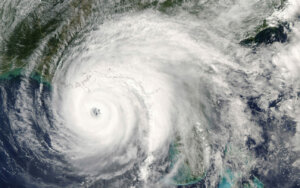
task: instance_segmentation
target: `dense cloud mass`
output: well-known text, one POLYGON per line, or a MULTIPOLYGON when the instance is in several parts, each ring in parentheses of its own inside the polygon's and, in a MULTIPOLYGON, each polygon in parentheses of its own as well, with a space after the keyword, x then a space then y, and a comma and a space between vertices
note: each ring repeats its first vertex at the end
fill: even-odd
POLYGON ((214 187, 222 188, 233 187, 300 187, 300 134, 299 130, 300 64, 300 2, 296 0, 240 0, 219 0, 115 1, 50 1, 4 0, 0 5, 0 104, 0 184, 6 187, 214 187))

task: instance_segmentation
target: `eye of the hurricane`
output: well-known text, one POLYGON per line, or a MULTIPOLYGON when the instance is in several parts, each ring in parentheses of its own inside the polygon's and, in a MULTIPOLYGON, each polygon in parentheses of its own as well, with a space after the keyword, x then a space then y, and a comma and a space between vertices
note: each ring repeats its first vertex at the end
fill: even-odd
POLYGON ((101 110, 99 108, 95 107, 94 106, 91 110, 91 113, 92 117, 96 117, 94 118, 100 117, 101 113, 101 110))

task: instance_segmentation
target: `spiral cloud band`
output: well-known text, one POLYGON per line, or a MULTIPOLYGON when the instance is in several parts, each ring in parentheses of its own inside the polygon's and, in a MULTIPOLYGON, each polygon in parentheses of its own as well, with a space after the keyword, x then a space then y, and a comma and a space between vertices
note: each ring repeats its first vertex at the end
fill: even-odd
MULTIPOLYGON (((154 1, 150 3, 130 1, 103 2, 96 0, 76 4, 77 0, 72 0, 73 3, 63 2, 55 4, 53 11, 61 13, 62 19, 42 17, 37 27, 39 32, 26 32, 21 24, 25 34, 20 37, 35 35, 31 39, 32 54, 22 50, 22 44, 15 45, 16 50, 9 50, 12 45, 7 45, 2 49, 9 51, 0 60, 10 59, 12 67, 28 61, 24 69, 0 77, 0 104, 4 107, 0 111, 0 142, 0 163, 3 171, 0 175, 1 182, 8 187, 173 187, 181 186, 194 187, 299 187, 299 95, 299 64, 300 58, 298 54, 300 34, 299 16, 300 4, 296 1, 282 1, 278 0, 258 1, 247 0, 238 2, 233 0, 197 1, 154 1), (8 59, 16 51, 20 53, 8 59)), ((41 6, 41 12, 49 9, 31 2, 30 7, 41 6)), ((26 21, 33 25, 36 11, 32 19, 29 15, 26 21)), ((11 25, 2 31, 15 30, 11 25)), ((9 3, 0 3, 4 7, 9 7, 9 3)))
POLYGON ((198 105, 191 104, 197 99, 198 91, 188 91, 196 88, 198 83, 192 83, 188 81, 194 79, 201 70, 197 63, 202 61, 200 56, 201 48, 192 39, 181 34, 179 25, 171 22, 166 24, 150 14, 132 17, 121 19, 116 23, 105 23, 99 30, 92 33, 90 38, 87 42, 87 49, 79 53, 74 52, 74 57, 70 57, 65 61, 61 70, 56 73, 55 80, 54 108, 61 117, 64 125, 83 141, 82 148, 80 144, 75 149, 75 156, 81 156, 76 161, 83 164, 87 159, 90 164, 87 170, 96 169, 103 165, 103 161, 99 160, 99 154, 108 156, 114 153, 117 157, 111 161, 125 164, 137 158, 136 153, 139 146, 153 161, 162 151, 166 151, 170 140, 170 136, 178 129, 182 127, 187 131, 194 124, 201 120, 196 113, 198 105), (176 69, 187 67, 185 61, 189 62, 193 67, 178 74, 176 69), (90 161, 93 155, 97 156, 94 162, 90 161), (127 32, 121 33, 120 29, 127 32), (133 25, 136 20, 138 24, 133 25), (156 31, 158 26, 160 30, 156 31))

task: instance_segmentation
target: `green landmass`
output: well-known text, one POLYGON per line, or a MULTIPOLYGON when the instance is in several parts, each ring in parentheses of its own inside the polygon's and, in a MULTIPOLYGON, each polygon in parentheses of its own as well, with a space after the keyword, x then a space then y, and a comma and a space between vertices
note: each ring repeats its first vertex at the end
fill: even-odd
MULTIPOLYGON (((50 2, 42 3, 17 24, 9 36, 0 47, 0 75, 16 69, 24 68, 28 65, 30 61, 34 61, 35 66, 34 71, 36 72, 49 82, 51 82, 53 76, 59 59, 62 55, 64 51, 88 24, 89 20, 93 18, 95 10, 95 0, 73 0, 68 3, 58 0, 50 2), (31 57, 36 53, 40 54, 36 59, 31 57)), ((133 9, 141 10, 149 8, 156 8, 160 11, 165 12, 169 9, 181 4, 184 0, 168 0, 161 2, 156 0, 154 1, 126 0, 122 0, 112 7, 108 7, 113 13, 119 13, 133 9)))
MULTIPOLYGON (((251 34, 247 33, 246 38, 241 41, 240 42, 241 45, 246 46, 252 46, 250 47, 257 46, 263 44, 270 44, 274 42, 280 42, 282 43, 287 41, 287 35, 285 32, 285 28, 288 29, 289 27, 287 23, 280 23, 276 26, 272 26, 268 25, 266 20, 263 20, 261 24, 257 26, 251 34)), ((272 6, 276 9, 282 9, 285 5, 287 1, 288 0, 281 0, 279 4, 275 3, 272 6)))
POLYGON ((0 74, 4 74, 15 69, 25 68, 32 59, 30 58, 36 53, 42 54, 35 60, 35 69, 34 71, 43 76, 45 80, 50 82, 54 73, 51 69, 55 64, 55 58, 59 57, 60 53, 71 43, 78 33, 84 26, 83 19, 90 16, 92 12, 92 1, 90 0, 83 1, 79 0, 74 0, 63 6, 62 2, 56 1, 51 4, 49 3, 42 3, 22 20, 17 25, 1 47, 0 52, 1 52, 0 59, 1 62, 0 67, 0 74))
MULTIPOLYGON (((148 1, 134 0, 122 0, 112 5, 100 4, 95 4, 96 0, 71 0, 67 3, 60 0, 53 0, 51 1, 43 1, 17 24, 9 35, 0 45, 0 75, 13 70, 26 68, 31 61, 34 66, 34 71, 50 83, 52 79, 59 61, 66 49, 88 29, 93 29, 87 27, 90 21, 94 21, 98 17, 103 17, 108 16, 112 13, 120 13, 132 10, 138 11, 150 8, 155 9, 163 13, 168 14, 184 3, 193 1, 191 0, 167 0, 163 1, 153 0, 148 1)), ((250 36, 240 42, 241 44, 250 46, 255 44, 271 42, 274 34, 277 41, 284 41, 285 36, 282 31, 282 27, 269 27, 265 21, 256 28, 256 35, 250 36)), ((281 0, 280 7, 284 5, 285 0, 281 0)))
POLYGON ((287 41, 287 35, 285 32, 285 28, 283 24, 281 24, 275 27, 268 27, 265 23, 264 25, 260 27, 259 31, 257 32, 255 36, 252 36, 245 39, 240 42, 241 45, 248 46, 256 46, 262 44, 271 44, 274 42, 280 42, 282 43, 287 41))

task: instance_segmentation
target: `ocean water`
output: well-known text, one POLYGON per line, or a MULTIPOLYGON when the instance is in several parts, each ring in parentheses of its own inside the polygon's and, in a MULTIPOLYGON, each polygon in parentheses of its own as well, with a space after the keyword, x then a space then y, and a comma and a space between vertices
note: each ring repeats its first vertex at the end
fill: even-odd
POLYGON ((0 3, 0 130, 0 187, 209 187, 225 188, 230 187, 282 187, 293 188, 300 187, 300 136, 299 131, 300 99, 300 54, 300 27, 299 23, 300 3, 296 0, 221 0, 113 1, 107 0, 73 1, 51 0, 39 1, 17 0, 5 0, 0 3))

